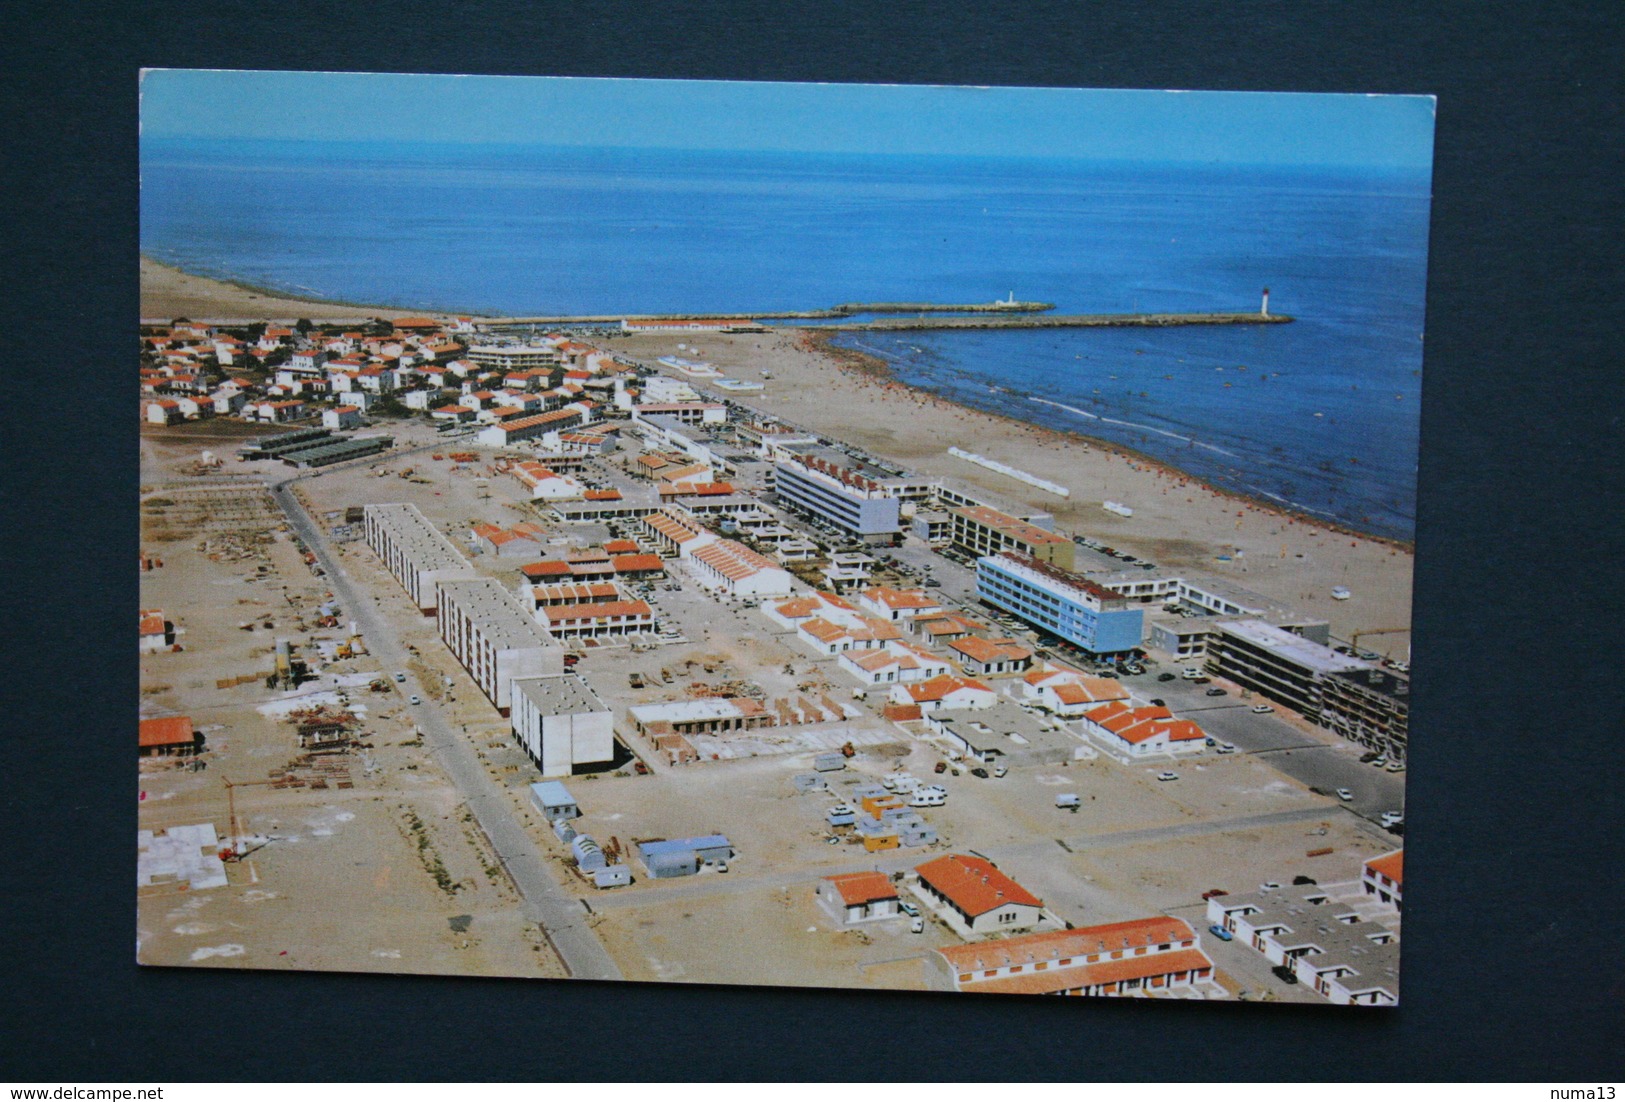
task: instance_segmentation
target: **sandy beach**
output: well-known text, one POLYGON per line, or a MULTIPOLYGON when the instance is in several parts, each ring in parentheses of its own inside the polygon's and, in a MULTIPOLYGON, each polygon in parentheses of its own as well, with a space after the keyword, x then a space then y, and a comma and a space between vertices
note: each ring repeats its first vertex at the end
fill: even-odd
MULTIPOLYGON (((708 361, 738 378, 759 382, 763 368, 773 372, 765 391, 733 399, 894 460, 915 471, 960 479, 1053 514, 1060 529, 1095 538, 1166 567, 1197 569, 1328 619, 1335 635, 1347 639, 1353 632, 1410 627, 1413 554, 1387 541, 1347 533, 1215 490, 1182 473, 1110 445, 970 409, 890 380, 882 365, 858 353, 819 351, 816 334, 788 329, 765 334, 637 335, 600 342, 648 362, 668 353, 708 361), (1066 500, 947 454, 953 444, 1071 489, 1066 500), (1128 519, 1101 508, 1108 499, 1135 509, 1128 519), (1341 602, 1330 597, 1333 586, 1346 586, 1354 596, 1341 602)), ((1409 633, 1374 635, 1361 645, 1402 660, 1408 656, 1409 633)), ((700 380, 696 389, 724 396, 700 380)))
POLYGON ((179 317, 195 320, 243 322, 252 321, 293 321, 302 318, 314 321, 369 320, 375 317, 403 316, 409 312, 396 308, 321 302, 281 297, 248 286, 192 275, 143 257, 140 261, 140 313, 143 320, 166 321, 179 317))

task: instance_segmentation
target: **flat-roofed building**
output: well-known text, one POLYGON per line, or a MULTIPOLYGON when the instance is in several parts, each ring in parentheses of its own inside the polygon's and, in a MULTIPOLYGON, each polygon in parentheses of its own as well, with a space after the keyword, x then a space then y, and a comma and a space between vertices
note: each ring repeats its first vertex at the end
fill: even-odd
POLYGON ((1149 640, 1150 646, 1176 658, 1195 658, 1205 655, 1213 632, 1213 622, 1208 618, 1170 615, 1149 620, 1149 640))
POLYGON ((967 939, 991 934, 1029 929, 1040 922, 1043 917, 1043 902, 984 858, 963 854, 948 854, 916 867, 917 894, 957 932, 967 939))
POLYGON ((938 949, 932 960, 943 986, 969 993, 1077 996, 1130 996, 1170 992, 1222 996, 1225 990, 1213 980, 1214 966, 1189 924, 1178 918, 1160 916, 1130 921, 1043 932, 938 949))
POLYGON ((430 523, 413 504, 392 503, 364 505, 364 528, 367 543, 424 614, 435 614, 438 586, 441 581, 475 577, 474 569, 448 538, 430 523))
POLYGON ((615 755, 612 713, 582 676, 568 672, 557 676, 513 678, 510 689, 510 722, 516 740, 524 748, 543 776, 559 776, 612 766, 615 755))
POLYGON ((989 707, 942 707, 923 713, 927 728, 945 743, 954 756, 989 765, 1028 766, 1061 764, 1072 759, 1080 748, 1079 740, 1070 732, 1007 700, 997 698, 989 707))
POLYGON ((896 473, 855 459, 831 448, 818 446, 782 449, 773 469, 774 485, 779 504, 793 512, 819 519, 839 530, 869 542, 889 542, 901 531, 901 500, 898 494, 900 478, 896 473))
POLYGON ((1138 604, 1080 575, 1015 551, 1003 551, 997 555, 984 557, 977 561, 977 594, 983 602, 1016 615, 1024 621, 1096 655, 1120 655, 1134 651, 1141 643, 1144 611, 1138 604))
POLYGON ((511 682, 518 678, 549 677, 564 674, 563 649, 554 637, 532 618, 503 586, 491 579, 477 578, 438 582, 438 626, 441 639, 499 711, 506 716, 511 708, 511 682))
POLYGON ((1317 722, 1322 719, 1323 683, 1334 674, 1372 668, 1370 663, 1350 657, 1277 626, 1257 620, 1221 620, 1214 624, 1214 635, 1208 646, 1207 665, 1219 674, 1317 722))
POLYGON ((640 733, 652 739, 665 735, 715 734, 773 725, 773 717, 760 702, 750 698, 704 698, 691 700, 677 700, 631 707, 630 714, 634 727, 640 733))
POLYGON ((1187 575, 1177 578, 1177 599, 1184 604, 1214 616, 1245 617, 1259 619, 1316 643, 1329 644, 1329 624, 1325 619, 1293 608, 1221 578, 1187 575))
POLYGON ((562 359, 556 344, 521 345, 489 344, 471 346, 465 354, 467 360, 489 371, 497 370, 504 371, 553 368, 562 364, 562 359))
POLYGON ((1321 723, 1347 739, 1401 763, 1405 762, 1408 750, 1409 679, 1385 669, 1373 668, 1335 672, 1321 680, 1321 723))
POLYGON ((993 555, 1005 550, 1018 551, 1036 560, 1070 570, 1074 564, 1074 544, 1071 539, 985 506, 976 505, 950 509, 950 542, 952 546, 973 557, 993 555))
POLYGON ((1244 895, 1213 897, 1207 904, 1207 921, 1232 932, 1235 941, 1261 953, 1271 964, 1286 967, 1307 988, 1340 1005, 1392 1006, 1398 1003, 1399 934, 1392 928, 1362 916, 1356 908, 1333 897, 1326 887, 1272 888, 1244 895))

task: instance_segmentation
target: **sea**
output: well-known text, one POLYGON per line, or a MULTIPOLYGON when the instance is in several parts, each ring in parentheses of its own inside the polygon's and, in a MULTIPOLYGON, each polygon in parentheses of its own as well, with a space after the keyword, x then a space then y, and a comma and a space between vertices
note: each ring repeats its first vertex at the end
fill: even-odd
POLYGON ((1384 538, 1413 539, 1430 183, 1428 174, 1373 168, 474 145, 144 139, 141 152, 141 251, 187 272, 255 284, 281 293, 394 307, 504 315, 802 311, 850 302, 1049 302, 1060 313, 1256 311, 1268 286, 1270 311, 1294 322, 1265 326, 845 332, 835 342, 884 358, 901 381, 981 409, 1128 447, 1219 486, 1384 538))

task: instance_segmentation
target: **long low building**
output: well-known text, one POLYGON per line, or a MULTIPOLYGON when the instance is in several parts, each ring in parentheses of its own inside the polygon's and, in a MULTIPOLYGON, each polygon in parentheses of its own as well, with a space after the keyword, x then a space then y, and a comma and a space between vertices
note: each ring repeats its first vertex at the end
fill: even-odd
POLYGON ((545 622, 550 633, 559 638, 589 638, 621 636, 656 630, 656 619, 652 606, 640 599, 617 599, 611 600, 542 606, 535 613, 539 622, 545 622))
POLYGON ((515 678, 511 683, 510 717, 513 734, 544 776, 551 777, 613 766, 614 754, 613 714, 582 676, 568 673, 551 677, 515 678))
POLYGON ((1324 682, 1337 673, 1374 668, 1369 662, 1339 654, 1336 650, 1260 620, 1228 620, 1217 622, 1208 649, 1208 666, 1223 676, 1278 703, 1285 704, 1310 720, 1321 721, 1324 682))
POLYGON ((1126 996, 1194 991, 1219 995, 1224 991, 1213 979, 1214 967, 1189 924, 1179 918, 1157 917, 1029 935, 938 949, 932 961, 953 990, 975 993, 1080 996, 1126 996))
POLYGON ((510 593, 494 579, 480 578, 439 582, 439 637, 505 717, 511 708, 511 684, 515 679, 556 676, 564 674, 563 649, 554 637, 528 615, 510 593))
POLYGON ((429 522, 414 505, 401 503, 365 505, 363 518, 366 541, 385 567, 405 589, 421 612, 432 615, 437 609, 438 589, 439 582, 476 577, 473 567, 449 539, 429 522))

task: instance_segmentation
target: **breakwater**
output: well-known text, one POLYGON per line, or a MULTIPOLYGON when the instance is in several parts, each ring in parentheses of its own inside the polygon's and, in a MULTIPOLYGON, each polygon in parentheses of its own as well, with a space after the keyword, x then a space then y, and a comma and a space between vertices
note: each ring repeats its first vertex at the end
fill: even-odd
POLYGON ((1280 324, 1295 320, 1289 315, 1252 312, 1213 312, 1062 315, 1011 311, 1053 309, 1049 303, 1020 304, 998 303, 977 305, 949 304, 844 304, 825 310, 748 314, 726 313, 645 315, 590 315, 481 318, 478 327, 489 332, 520 326, 550 327, 597 326, 659 322, 711 322, 755 326, 765 317, 777 321, 815 320, 828 322, 819 328, 844 331, 1033 328, 1149 327, 1280 324), (916 316, 855 319, 852 314, 910 313, 916 316))
POLYGON ((1183 313, 1013 316, 881 318, 863 321, 837 322, 824 327, 841 330, 888 330, 1084 328, 1095 327, 1152 327, 1278 324, 1294 321, 1290 315, 1251 313, 1183 313))

